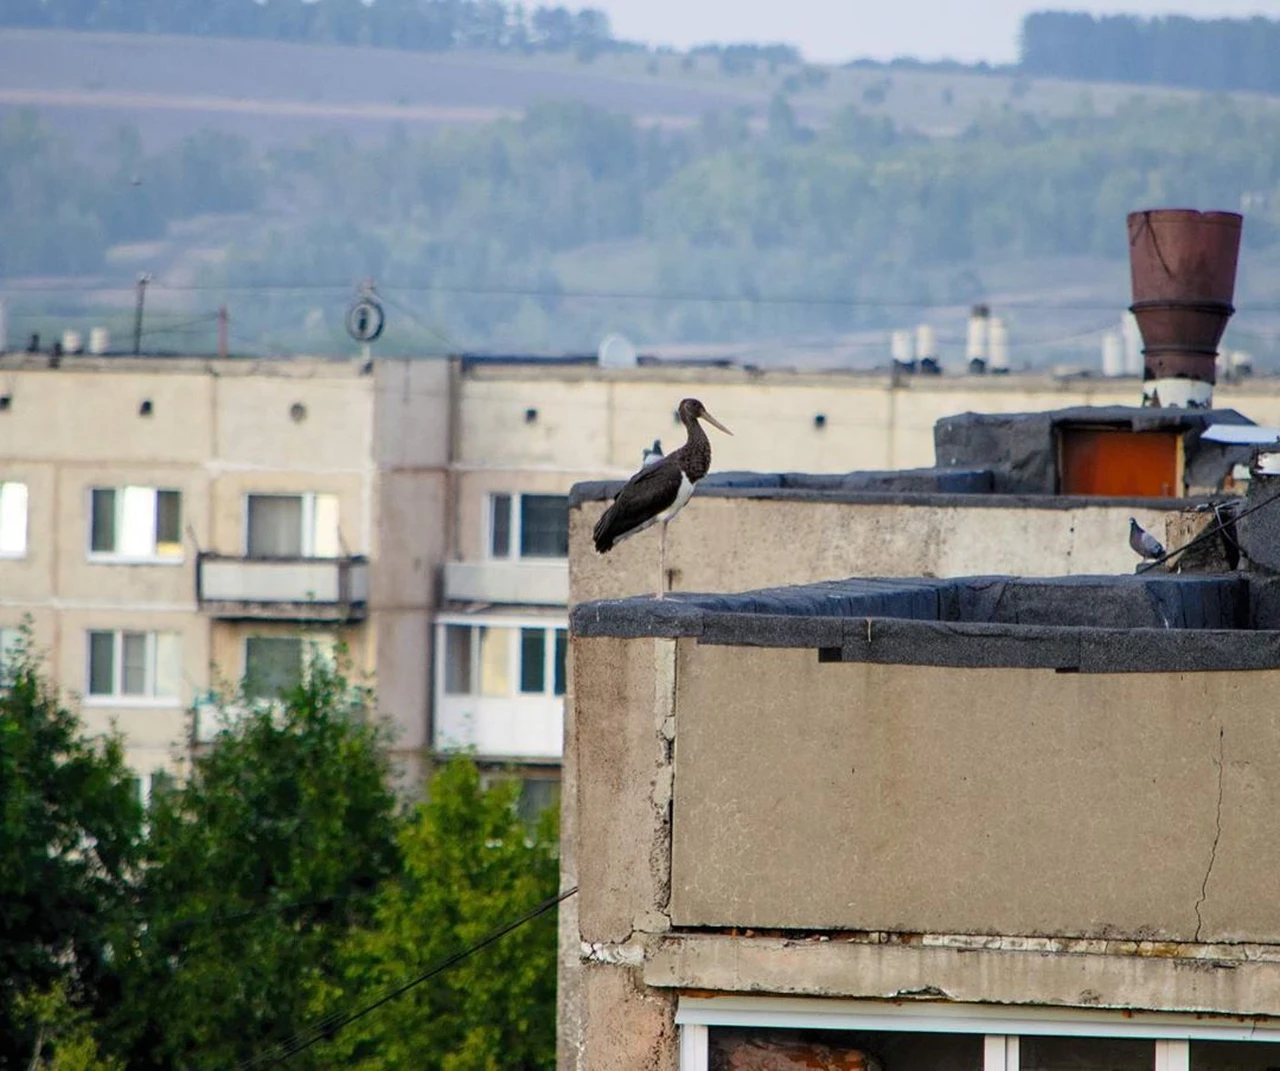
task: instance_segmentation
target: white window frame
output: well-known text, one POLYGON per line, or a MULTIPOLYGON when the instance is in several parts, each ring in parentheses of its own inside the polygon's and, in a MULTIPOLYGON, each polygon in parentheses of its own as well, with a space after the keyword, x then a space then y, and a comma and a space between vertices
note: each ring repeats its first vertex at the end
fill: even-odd
POLYGON ((565 695, 555 693, 555 643, 557 631, 565 630, 567 643, 567 620, 530 617, 484 617, 454 614, 437 616, 435 623, 435 696, 440 697, 462 695, 498 700, 563 700, 565 695), (512 690, 503 696, 483 696, 479 689, 480 663, 480 646, 474 636, 471 645, 470 679, 472 691, 464 693, 446 693, 446 628, 451 626, 473 628, 507 628, 515 634, 508 652, 508 678, 512 683, 512 690), (521 648, 521 629, 544 629, 544 689, 540 692, 524 692, 520 690, 521 648))
POLYGON ((250 500, 255 497, 297 498, 302 501, 301 518, 300 558, 327 560, 342 557, 341 510, 339 494, 331 492, 301 492, 282 490, 255 490, 244 492, 242 507, 242 538, 241 543, 244 557, 250 557, 250 500), (334 525, 332 554, 318 555, 315 550, 323 541, 318 538, 318 523, 323 508, 327 506, 332 509, 334 525))
POLYGON ((521 554, 520 549, 522 538, 522 499, 526 496, 553 496, 568 497, 561 491, 513 491, 495 490, 487 493, 486 499, 484 543, 484 556, 487 560, 509 562, 556 562, 567 561, 567 557, 527 556, 521 554), (509 539, 509 551, 507 555, 494 555, 493 550, 494 520, 496 515, 495 499, 498 495, 510 498, 509 539))
POLYGON ((181 633, 177 631, 124 628, 90 628, 85 630, 85 656, 83 702, 85 706, 116 707, 179 708, 183 705, 181 694, 182 662, 181 633), (145 638, 145 666, 148 692, 138 695, 122 693, 124 648, 123 635, 140 632, 145 638), (92 636, 98 633, 113 634, 112 692, 108 694, 91 694, 92 636), (161 636, 176 638, 178 646, 178 679, 173 695, 156 694, 158 664, 157 653, 161 636))
POLYGON ((26 558, 29 541, 29 488, 25 482, 17 480, 2 480, 0 484, 0 560, 20 560, 26 558), (14 516, 20 508, 21 514, 21 532, 7 530, 10 522, 15 530, 18 523, 14 516))
POLYGON ((158 516, 158 493, 173 492, 179 495, 180 509, 184 508, 183 500, 185 496, 180 488, 133 484, 92 484, 85 491, 86 541, 86 557, 89 562, 99 564, 160 565, 181 566, 185 561, 185 547, 180 530, 178 541, 172 545, 178 548, 177 554, 159 554, 155 532, 158 516), (115 528, 117 547, 121 538, 127 493, 133 491, 150 492, 151 501, 150 554, 131 554, 118 551, 98 551, 93 549, 93 492, 99 490, 115 492, 115 528))
POLYGON ((1100 1009, 1027 1007, 1004 1005, 901 1003, 867 1000, 735 996, 679 997, 675 1019, 679 1034, 679 1071, 708 1071, 710 1027, 983 1034, 984 1071, 1018 1071, 1021 1036, 1116 1038, 1146 1039, 1153 1041, 1153 1071, 1189 1071, 1191 1041, 1240 1041, 1280 1045, 1280 1024, 1263 1024, 1250 1017, 1216 1016, 1207 1018, 1184 1014, 1100 1009))

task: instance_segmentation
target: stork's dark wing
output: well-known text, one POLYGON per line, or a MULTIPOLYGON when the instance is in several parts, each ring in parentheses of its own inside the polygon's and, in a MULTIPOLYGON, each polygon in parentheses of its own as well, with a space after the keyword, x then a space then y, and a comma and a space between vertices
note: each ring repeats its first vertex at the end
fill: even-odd
POLYGON ((675 502, 682 483, 682 473, 674 453, 661 462, 643 469, 635 474, 620 491, 613 503, 596 524, 593 535, 597 551, 603 553, 611 549, 616 541, 665 510, 675 502))

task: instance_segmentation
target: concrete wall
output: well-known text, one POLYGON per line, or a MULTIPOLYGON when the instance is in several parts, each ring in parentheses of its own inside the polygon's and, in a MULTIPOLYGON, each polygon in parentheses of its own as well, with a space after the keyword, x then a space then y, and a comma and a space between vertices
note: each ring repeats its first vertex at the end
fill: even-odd
MULTIPOLYGON (((1167 517, 1181 517, 1178 511, 1145 504, 1105 504, 991 497, 912 496, 896 501, 832 501, 731 497, 703 490, 667 528, 667 564, 671 591, 738 591, 854 576, 957 576, 995 574, 1042 576, 1133 572, 1139 560, 1127 544, 1129 515, 1163 539, 1167 517)), ((608 503, 589 501, 571 509, 571 602, 654 593, 658 583, 660 530, 656 527, 627 540, 602 556, 593 549, 589 533, 608 503)))
MULTIPOLYGON (((1040 374, 991 377, 911 377, 896 381, 887 375, 863 373, 806 373, 706 368, 643 368, 605 371, 592 366, 468 365, 460 381, 459 463, 526 470, 552 469, 581 475, 626 475, 639 467, 641 449, 658 437, 667 451, 683 443, 683 430, 672 416, 681 397, 696 396, 735 433, 731 438, 712 432, 716 469, 822 472, 921 467, 933 464, 933 424, 940 417, 963 412, 1024 412, 1083 405, 1140 405, 1142 385, 1136 380, 1058 380, 1040 374), (813 426, 817 414, 827 417, 823 429, 813 426), (534 422, 525 421, 529 408, 538 411, 534 422)), ((1280 382, 1261 380, 1216 390, 1215 405, 1235 408, 1259 424, 1280 425, 1280 382)))
POLYGON ((869 998, 1271 1016, 1280 1015, 1280 913, 1273 904, 1278 863, 1272 850, 1280 749, 1272 711, 1278 672, 1104 675, 819 663, 816 651, 700 645, 695 639, 574 637, 567 763, 572 779, 563 881, 581 884, 575 910, 562 913, 560 1068, 674 1067, 674 999, 679 992, 869 998))

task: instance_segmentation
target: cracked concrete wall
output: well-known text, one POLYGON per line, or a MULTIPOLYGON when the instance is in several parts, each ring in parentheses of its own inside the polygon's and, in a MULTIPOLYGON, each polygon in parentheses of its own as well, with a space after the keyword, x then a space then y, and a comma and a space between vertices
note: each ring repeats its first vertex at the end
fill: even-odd
POLYGON ((659 639, 628 640, 575 638, 570 648, 572 689, 567 720, 566 765, 569 774, 562 797, 562 830, 573 843, 562 857, 562 886, 581 885, 574 909, 562 913, 560 923, 558 1067, 562 1070, 675 1067, 674 996, 645 987, 641 970, 652 941, 669 929, 670 821, 675 680, 675 641, 659 639))
POLYGON ((1037 669, 972 669, 818 662, 816 650, 700 646, 690 639, 679 643, 671 914, 674 926, 1118 938, 1185 942, 1280 941, 1280 856, 1274 849, 1280 803, 1280 720, 1274 716, 1280 672, 1088 675, 1037 669))
MULTIPOLYGON (((1132 516, 1164 540, 1167 519, 1181 517, 1177 510, 1128 504, 1064 509, 1055 507, 874 504, 722 497, 699 493, 667 530, 667 563, 671 590, 707 592, 739 591, 847 577, 947 577, 996 574, 1043 576, 1132 573, 1139 560, 1128 546, 1128 518, 1132 516)), ((656 527, 618 545, 605 556, 595 553, 589 533, 608 503, 587 502, 570 509, 571 599, 572 603, 654 593, 658 582, 660 532, 656 527)))

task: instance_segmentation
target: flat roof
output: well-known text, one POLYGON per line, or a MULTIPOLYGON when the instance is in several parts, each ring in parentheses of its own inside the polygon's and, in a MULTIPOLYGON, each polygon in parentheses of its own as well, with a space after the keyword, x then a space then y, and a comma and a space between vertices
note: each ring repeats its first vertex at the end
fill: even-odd
POLYGON ((1276 609, 1280 581, 1241 574, 1175 575, 1146 573, 1128 576, 909 578, 859 578, 730 594, 673 593, 664 598, 643 597, 582 603, 571 610, 570 629, 576 637, 689 637, 718 646, 816 648, 820 661, 986 668, 1051 668, 1061 672, 1175 672, 1280 669, 1280 613, 1276 609))

